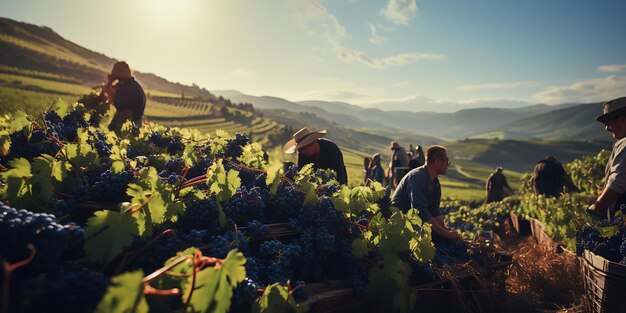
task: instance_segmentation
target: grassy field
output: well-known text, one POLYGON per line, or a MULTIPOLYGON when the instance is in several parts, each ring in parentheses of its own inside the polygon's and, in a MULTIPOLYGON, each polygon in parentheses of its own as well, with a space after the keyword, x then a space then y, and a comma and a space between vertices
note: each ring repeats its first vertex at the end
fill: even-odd
MULTIPOLYGON (((520 178, 524 171, 531 170, 536 160, 534 156, 558 151, 567 160, 585 154, 593 154, 600 150, 600 145, 576 142, 512 141, 492 139, 473 139, 445 143, 453 162, 446 176, 441 177, 443 197, 477 201, 485 198, 484 184, 496 165, 504 165, 506 175, 511 186, 516 190, 520 183, 520 178), (516 156, 508 163, 499 161, 503 152, 516 156)), ((229 116, 220 116, 222 107, 208 102, 189 99, 180 99, 178 95, 152 90, 146 90, 149 96, 145 113, 145 118, 169 126, 192 127, 209 134, 220 128, 230 133, 244 132, 252 135, 253 140, 262 144, 270 153, 272 162, 271 167, 280 166, 284 160, 296 162, 296 155, 284 155, 278 145, 269 145, 268 134, 283 125, 272 119, 254 115, 250 112, 228 107, 229 116), (168 103, 159 102, 150 96, 169 97, 168 103)), ((24 71, 15 68, 4 67, 0 69, 0 113, 13 112, 20 108, 32 114, 51 106, 59 98, 70 103, 74 102, 83 94, 92 91, 89 87, 78 84, 71 79, 63 76, 33 71, 24 71)), ((373 152, 381 152, 383 166, 388 165, 390 152, 385 144, 368 145, 362 138, 342 138, 355 135, 347 130, 338 129, 333 133, 340 142, 348 140, 352 143, 349 147, 339 144, 342 150, 351 187, 363 182, 363 158, 371 156, 373 152)), ((376 136, 373 130, 370 136, 376 136)))

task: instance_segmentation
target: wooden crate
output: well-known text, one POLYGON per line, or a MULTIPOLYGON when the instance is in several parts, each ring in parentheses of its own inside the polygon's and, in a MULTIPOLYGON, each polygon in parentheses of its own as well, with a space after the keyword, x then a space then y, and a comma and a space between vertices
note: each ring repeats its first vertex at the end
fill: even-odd
POLYGON ((522 217, 512 212, 510 212, 510 217, 511 223, 513 227, 517 233, 523 236, 527 236, 531 234, 531 226, 530 221, 529 221, 522 217))
POLYGON ((586 296, 588 300, 588 311, 596 313, 613 312, 626 312, 626 266, 613 262, 607 260, 600 256, 596 255, 586 249, 581 259, 581 268, 584 279, 584 284, 586 296))

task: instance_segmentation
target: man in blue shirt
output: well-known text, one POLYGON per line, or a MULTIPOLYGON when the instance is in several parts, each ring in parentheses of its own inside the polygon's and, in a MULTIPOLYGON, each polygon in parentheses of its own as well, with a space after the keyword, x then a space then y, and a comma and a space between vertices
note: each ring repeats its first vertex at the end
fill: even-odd
POLYGON ((440 210, 441 187, 437 176, 445 174, 450 163, 445 147, 436 145, 428 148, 426 152, 426 165, 410 170, 401 180, 393 195, 391 204, 406 213, 411 208, 417 209, 419 217, 424 221, 432 225, 433 236, 437 236, 454 242, 462 239, 458 232, 446 226, 440 210))

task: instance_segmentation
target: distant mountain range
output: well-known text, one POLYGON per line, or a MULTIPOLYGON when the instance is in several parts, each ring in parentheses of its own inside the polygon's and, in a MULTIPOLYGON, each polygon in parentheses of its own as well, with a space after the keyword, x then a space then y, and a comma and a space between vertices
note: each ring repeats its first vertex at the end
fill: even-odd
POLYGON ((248 102, 261 110, 274 109, 310 113, 331 121, 336 121, 344 126, 355 127, 395 129, 446 139, 460 139, 494 133, 500 134, 501 139, 522 139, 535 138, 555 140, 587 140, 610 141, 611 137, 606 134, 602 126, 594 120, 601 108, 600 104, 563 104, 554 106, 539 104, 510 109, 498 108, 484 108, 466 109, 451 113, 395 111, 385 111, 378 109, 362 107, 343 102, 311 101, 293 102, 280 98, 250 96, 234 90, 214 90, 213 93, 229 98, 235 102, 248 102))

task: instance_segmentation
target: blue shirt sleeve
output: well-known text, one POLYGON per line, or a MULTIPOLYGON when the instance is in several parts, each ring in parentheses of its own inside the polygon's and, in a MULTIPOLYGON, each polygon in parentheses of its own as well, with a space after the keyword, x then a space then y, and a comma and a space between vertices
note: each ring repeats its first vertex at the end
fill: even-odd
POLYGON ((411 204, 411 208, 414 208, 418 210, 418 216, 425 222, 429 221, 433 217, 429 211, 428 204, 428 182, 417 175, 410 178, 412 181, 408 183, 409 192, 409 196, 411 204))

